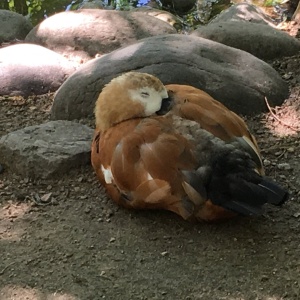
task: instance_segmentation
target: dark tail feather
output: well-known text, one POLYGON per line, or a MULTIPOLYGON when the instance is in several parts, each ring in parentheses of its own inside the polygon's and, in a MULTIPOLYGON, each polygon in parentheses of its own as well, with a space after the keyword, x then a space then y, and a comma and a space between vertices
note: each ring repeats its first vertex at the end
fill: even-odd
POLYGON ((250 182, 238 177, 233 176, 229 176, 225 178, 216 178, 209 184, 209 197, 214 204, 221 206, 225 208, 244 215, 259 215, 263 213, 263 205, 267 203, 278 206, 283 204, 288 198, 288 193, 276 183, 265 177, 254 176, 254 181, 250 182), (261 179, 257 182, 257 178, 261 179))
POLYGON ((229 148, 225 148, 213 153, 213 160, 209 161, 206 166, 201 166, 198 170, 192 171, 187 171, 183 173, 186 181, 192 187, 205 199, 210 199, 213 204, 217 205, 240 214, 247 215, 259 215, 263 213, 263 206, 267 203, 278 206, 282 205, 288 198, 288 192, 286 191, 276 183, 267 177, 259 175, 255 170, 256 165, 248 154, 238 149, 233 150, 229 148))
POLYGON ((205 182, 197 171, 187 171, 183 172, 186 182, 190 184, 203 198, 210 199, 214 204, 243 215, 261 215, 263 212, 263 206, 267 203, 278 206, 282 205, 288 198, 288 192, 270 179, 259 175, 252 170, 248 170, 244 177, 240 174, 229 174, 220 176, 213 174, 209 183, 203 183, 205 182))
POLYGON ((273 205, 279 206, 286 202, 289 196, 288 192, 274 182, 268 178, 267 177, 263 177, 261 182, 259 184, 260 187, 263 188, 268 198, 266 199, 268 199, 267 203, 269 203, 273 205))
POLYGON ((276 183, 267 177, 259 175, 254 171, 255 165, 250 156, 245 153, 238 150, 233 151, 225 151, 220 153, 213 162, 211 169, 212 171, 209 184, 207 186, 208 198, 215 204, 244 215, 259 215, 263 213, 263 206, 267 203, 278 206, 284 203, 288 198, 288 193, 276 183))

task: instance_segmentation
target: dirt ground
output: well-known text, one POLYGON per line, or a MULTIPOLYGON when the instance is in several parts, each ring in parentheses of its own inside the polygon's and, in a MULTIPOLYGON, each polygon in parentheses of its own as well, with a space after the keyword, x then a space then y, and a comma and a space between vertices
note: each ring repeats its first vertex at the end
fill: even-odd
MULTIPOLYGON (((265 215, 257 218, 239 218, 220 224, 190 224, 171 213, 158 211, 134 212, 119 208, 106 197, 90 166, 74 171, 56 180, 33 180, 18 177, 5 171, 0 176, 0 300, 25 299, 33 300, 162 299, 193 299, 259 300, 300 299, 300 101, 300 56, 279 60, 272 64, 290 84, 291 94, 282 107, 278 107, 273 111, 279 121, 269 112, 246 120, 258 139, 264 159, 267 175, 279 182, 291 192, 290 200, 281 208, 267 207, 265 215), (43 199, 40 203, 35 200, 37 195, 43 199)), ((48 120, 53 94, 25 99, 18 97, 0 97, 0 136, 19 128, 48 120)))

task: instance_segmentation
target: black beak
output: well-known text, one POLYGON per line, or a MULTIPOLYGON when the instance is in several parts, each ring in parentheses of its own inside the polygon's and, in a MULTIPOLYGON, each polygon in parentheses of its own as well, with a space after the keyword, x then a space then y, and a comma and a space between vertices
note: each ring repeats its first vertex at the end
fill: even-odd
POLYGON ((173 105, 173 99, 172 99, 169 97, 164 99, 163 98, 160 110, 155 113, 158 115, 163 115, 167 113, 172 109, 173 105))

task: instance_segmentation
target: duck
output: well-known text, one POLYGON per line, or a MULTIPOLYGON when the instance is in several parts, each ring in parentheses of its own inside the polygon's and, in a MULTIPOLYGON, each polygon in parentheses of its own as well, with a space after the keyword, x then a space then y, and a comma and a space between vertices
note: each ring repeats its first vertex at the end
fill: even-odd
POLYGON ((203 91, 192 86, 176 84, 164 85, 159 78, 147 73, 135 72, 127 72, 111 80, 102 90, 95 104, 95 132, 91 147, 91 163, 97 177, 109 196, 117 205, 130 209, 156 209, 172 211, 186 220, 210 222, 229 219, 239 215, 248 216, 256 216, 264 213, 265 204, 280 206, 288 200, 288 192, 265 174, 259 148, 256 140, 241 117, 203 91))

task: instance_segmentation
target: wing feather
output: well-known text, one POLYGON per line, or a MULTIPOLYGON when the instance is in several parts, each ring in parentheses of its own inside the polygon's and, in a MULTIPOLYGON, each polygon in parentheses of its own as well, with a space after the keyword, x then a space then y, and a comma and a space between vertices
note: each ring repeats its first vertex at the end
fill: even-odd
MULTIPOLYGON (((100 162, 106 170, 110 170, 112 181, 111 183, 103 181, 103 173, 100 176, 112 198, 118 203, 124 206, 138 208, 164 208, 175 212, 187 219, 193 212, 193 202, 188 199, 181 200, 186 194, 182 184, 183 176, 180 170, 190 170, 195 167, 196 161, 189 143, 185 138, 173 131, 171 124, 172 121, 166 118, 149 118, 145 119, 137 119, 123 122, 109 129, 101 135, 99 143, 99 151, 92 155, 93 165, 100 162)), ((193 198, 197 198, 193 193, 193 198)))
POLYGON ((174 113, 184 118, 198 122, 201 126, 204 129, 226 142, 231 143, 237 143, 245 150, 249 153, 257 165, 257 168, 260 174, 264 174, 260 153, 256 140, 249 131, 247 126, 243 120, 236 114, 228 109, 222 104, 214 99, 202 90, 190 86, 170 84, 166 86, 172 98, 173 97, 176 104, 174 109, 174 113))

